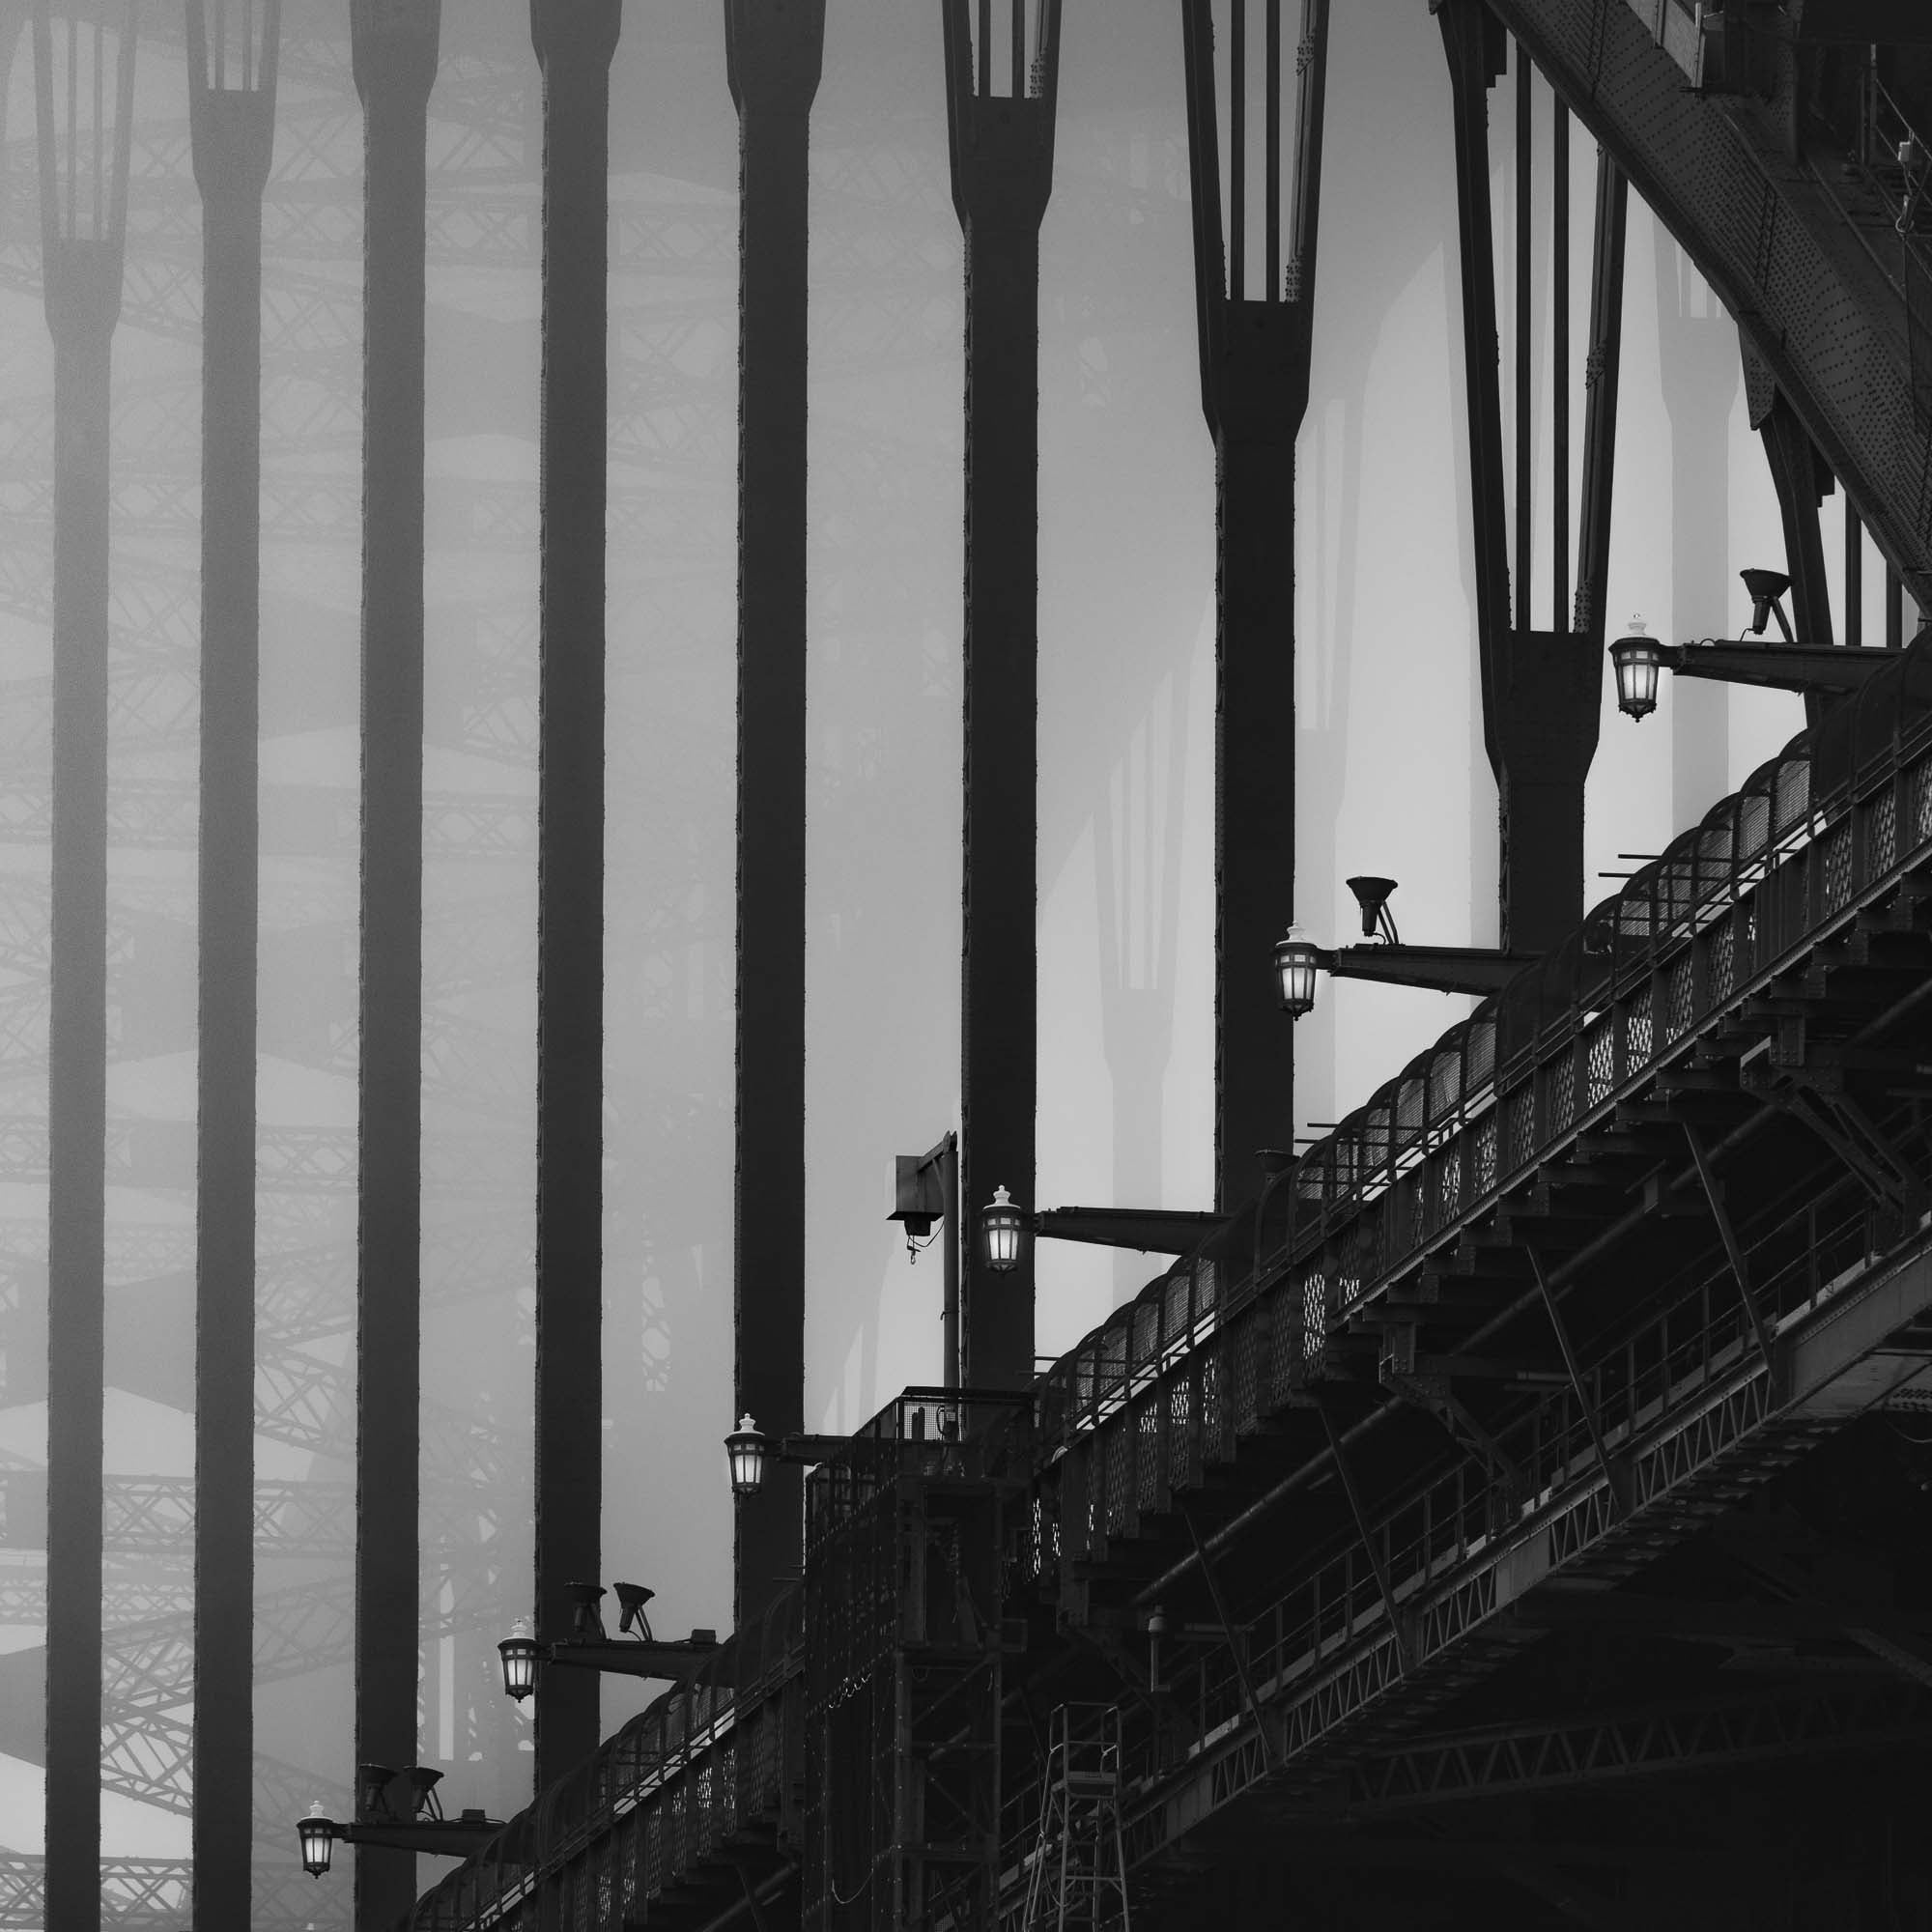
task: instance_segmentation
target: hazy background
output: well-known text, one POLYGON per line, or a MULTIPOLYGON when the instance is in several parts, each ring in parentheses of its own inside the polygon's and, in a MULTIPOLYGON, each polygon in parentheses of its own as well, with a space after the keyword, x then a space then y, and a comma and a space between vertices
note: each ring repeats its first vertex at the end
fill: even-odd
MULTIPOLYGON (((737 135, 715 0, 630 0, 613 77, 605 1575, 652 1584, 660 1631, 729 1622, 729 1511, 719 1439, 730 1424, 737 135)), ((912 1265, 886 1218, 891 1155, 926 1148, 956 1118, 961 611, 961 244, 950 200, 937 0, 830 0, 824 79, 812 126, 808 1424, 841 1430, 939 1367, 938 1257, 912 1265)), ((1178 11, 1170 0, 1066 0, 1057 179, 1041 246, 1039 1204, 1206 1207, 1211 1198, 1213 454, 1200 414, 1178 11)), ((432 111, 423 1760, 498 1816, 528 1796, 526 1723, 498 1693, 494 1647, 528 1596, 533 1070, 538 115, 526 13, 513 0, 450 0, 432 111)), ((257 1633, 262 1858, 294 1861, 293 1820, 309 1795, 343 1802, 350 1763, 361 122, 349 73, 342 0, 289 0, 275 173, 268 194, 266 297, 260 1471, 305 1487, 263 1550, 257 1633)), ((1411 939, 1494 943, 1494 797, 1476 720, 1449 85, 1424 0, 1368 0, 1334 9, 1312 401, 1298 457, 1299 917, 1324 942, 1350 937, 1358 870, 1402 881, 1393 910, 1411 939)), ((117 339, 108 1469, 121 1478, 185 1477, 190 1471, 200 211, 188 169, 180 7, 144 0, 127 311, 117 339)), ((46 812, 52 355, 41 303, 30 56, 16 53, 5 96, 8 225, 0 239, 0 1848, 39 1847, 42 1562, 33 1501, 43 1463, 46 812)), ((1782 561, 1776 503, 1745 418, 1734 328, 1644 210, 1632 202, 1616 524, 1607 610, 1673 637, 1737 630, 1736 567, 1782 561)), ((1590 899, 1620 855, 1655 852, 1802 722, 1798 700, 1665 684, 1658 715, 1634 728, 1608 707, 1590 791, 1590 899)), ((160 1739, 185 1737, 189 1684, 185 1505, 109 1554, 109 1701, 160 1739)), ((1297 1124, 1337 1119, 1466 1009, 1467 1002, 1350 984, 1300 1024, 1297 1124)), ((1138 1257, 1049 1248, 1040 1262, 1039 1349, 1057 1351, 1154 1270, 1138 1257)), ((184 1783, 169 1797, 130 1775, 104 1828, 112 1853, 185 1857, 184 1783)), ((1590 144, 1574 140, 1575 356, 1581 366, 1594 181, 1590 144)), ((1492 96, 1506 355, 1511 90, 1492 96)), ((343 1924, 349 1887, 316 1886, 315 1924, 343 1924)))

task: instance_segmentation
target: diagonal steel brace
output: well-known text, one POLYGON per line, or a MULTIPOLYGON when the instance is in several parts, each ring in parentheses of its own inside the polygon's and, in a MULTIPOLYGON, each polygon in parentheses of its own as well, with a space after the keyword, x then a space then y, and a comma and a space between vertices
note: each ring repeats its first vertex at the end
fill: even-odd
POLYGON ((1580 1369, 1579 1362, 1543 1263, 1533 1246, 1526 1244, 1524 1248, 1553 1329, 1577 1403, 1584 1419, 1598 1462, 1618 1516, 1628 1515, 1631 1505, 1628 1470, 1614 1461, 1608 1449, 1598 1411, 1580 1369))
POLYGON ((1687 1141, 1730 1265, 1761 1356, 1775 1379, 1776 1372, 1773 1336, 1750 1288, 1747 1268, 1736 1233, 1723 1203, 1707 1152, 1694 1127, 1688 1121, 1683 1124, 1687 1141))
POLYGON ((1408 1634, 1395 1602, 1385 1558, 1373 1534, 1338 1433, 1325 1404, 1317 1396, 1315 1406, 1321 1418, 1333 1459, 1348 1503, 1377 1579, 1394 1637, 1401 1665, 1405 1673, 1412 1669, 1413 1662, 1408 1634))
POLYGON ((1192 1540, 1218 1621, 1224 1631, 1243 1698, 1256 1726, 1264 1758, 1270 1770, 1279 1767, 1277 1747, 1267 1728, 1248 1672, 1244 1648, 1227 1609, 1216 1571, 1185 1501, 1177 1500, 1177 1506, 1192 1540))

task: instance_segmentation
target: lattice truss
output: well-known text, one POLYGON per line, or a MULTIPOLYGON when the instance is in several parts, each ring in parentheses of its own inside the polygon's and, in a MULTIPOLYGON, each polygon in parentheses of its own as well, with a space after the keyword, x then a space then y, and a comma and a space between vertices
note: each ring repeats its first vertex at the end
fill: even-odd
MULTIPOLYGON (((622 1428, 621 1387, 660 1388, 680 1311, 702 1287, 687 1257, 717 1231, 690 1225, 705 1164, 728 1158, 728 1059, 731 939, 729 812, 695 821, 690 799, 730 791, 736 381, 727 330, 738 279, 735 195, 649 176, 618 177, 612 194, 611 831, 612 952, 642 964, 615 994, 648 1044, 651 1084, 618 1073, 609 1100, 611 1255, 641 1293, 620 1331, 631 1359, 606 1365, 622 1428)), ((535 611, 466 605, 446 702, 432 688, 425 930, 425 1313, 496 1311, 527 1341, 528 1215, 530 1113, 527 989, 534 978, 535 611)), ((116 1066, 193 1050, 193 1001, 156 993, 192 967, 198 718, 200 386, 193 355, 172 355, 165 373, 118 378, 114 405, 110 1055, 116 1066)), ((352 1659, 355 1134, 263 1121, 259 1143, 258 1434, 312 1459, 314 1474, 258 1484, 257 1685, 285 1685, 352 1659)), ((263 544, 270 557, 325 558, 336 582, 352 582, 359 549, 361 127, 337 4, 289 0, 274 168, 264 212, 263 544)), ((815 631, 838 631, 835 701, 857 723, 814 774, 813 809, 836 850, 864 852, 897 759, 884 721, 911 696, 952 697, 956 583, 940 606, 905 564, 910 506, 956 477, 957 445, 832 412, 814 427, 814 463, 837 479, 830 567, 814 574, 815 631)), ((0 1401, 18 1406, 43 1393, 49 680, 0 684, 0 1401)), ((952 223, 943 158, 819 120, 813 188, 836 212, 814 221, 813 382, 833 386, 957 357, 959 257, 930 241, 952 223)), ((522 1404, 424 1400, 424 1638, 457 1640, 454 1689, 424 1675, 423 1738, 454 1734, 454 1763, 513 1753, 517 1731, 495 1683, 494 1641, 518 1612, 529 1428, 522 1404)), ((190 1805, 191 1481, 131 1476, 109 1484, 104 1777, 109 1790, 182 1815, 190 1805)), ((450 9, 432 113, 429 248, 433 301, 455 288, 528 302, 540 260, 535 75, 526 36, 494 43, 450 9)), ((349 786, 281 781, 265 760, 262 1051, 315 1073, 354 1076, 356 796, 349 786)), ((201 238, 185 100, 136 122, 122 334, 190 350, 199 343, 201 238)), ((158 1211, 109 1225, 110 1323, 192 1319, 192 1121, 111 1121, 109 1187, 141 1191, 158 1211)), ((0 397, 0 616, 43 631, 51 614, 51 385, 0 397)), ((1130 130, 1061 170, 1086 234, 1184 215, 1180 152, 1130 130)), ((432 475, 431 570, 535 554, 536 495, 530 480, 432 475)), ((262 1755, 257 1760, 258 1924, 308 1923, 330 1903, 285 1888, 290 1822, 315 1797, 347 1803, 335 1777, 262 1755)), ((41 1620, 44 1474, 17 1457, 0 1470, 0 1622, 41 1620)), ((6 128, 0 201, 0 289, 40 307, 34 130, 6 128)), ((186 1872, 166 1861, 111 1860, 102 1882, 112 1923, 178 1923, 186 1872)), ((1102 281, 1046 327, 1064 343, 1108 337, 1132 298, 1102 281)), ((0 1748, 38 1753, 40 1652, 0 1657, 19 1728, 0 1748)), ((36 1925, 37 1861, 0 1863, 0 1924, 36 1925)), ((179 9, 144 11, 144 61, 178 62, 179 9)), ((1080 359, 1085 401, 1106 404, 1130 362, 1080 359)), ((191 1391, 162 1375, 154 1395, 185 1409, 191 1391)), ((264 580, 265 639, 274 625, 272 570, 264 580)))

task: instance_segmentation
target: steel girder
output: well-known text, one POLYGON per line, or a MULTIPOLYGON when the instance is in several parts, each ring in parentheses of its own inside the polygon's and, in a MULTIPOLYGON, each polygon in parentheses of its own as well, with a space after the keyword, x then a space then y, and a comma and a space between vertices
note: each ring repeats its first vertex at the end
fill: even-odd
MULTIPOLYGON (((1323 1782, 1358 1753, 1371 1724, 1419 1720, 1430 1706, 1490 1672, 1538 1633, 1509 1616, 1510 1605, 1538 1584, 1557 1577, 1615 1578, 1690 1534, 1924 1364, 1895 1340, 1932 1308, 1932 1248, 1921 1242, 1844 1287, 1843 1295, 1780 1338, 1776 1392, 1772 1373, 1754 1351, 1734 1348, 1732 1362, 1631 1434, 1622 1452, 1630 1489, 1621 1502, 1592 1459, 1516 1532, 1497 1537, 1461 1567, 1395 1582, 1398 1615, 1369 1614, 1353 1636, 1258 1663, 1260 1721, 1237 1720, 1178 1775, 1162 1780, 1127 1823, 1128 1854, 1134 1866, 1152 1860, 1240 1800, 1264 1796, 1272 1804, 1318 1805, 1323 1782)), ((1546 1763, 1560 1758, 1562 1747, 1552 1739, 1546 1763)), ((1715 1751, 1722 1734, 1706 1733, 1715 1751)))
MULTIPOLYGON (((192 1812, 192 1726, 187 1717, 195 1618, 189 1606, 103 1632, 102 1787, 185 1817, 192 1812)), ((347 1575, 260 1593, 253 1602, 253 1660, 256 1684, 287 1682, 349 1665, 354 1656, 353 1581, 347 1575)), ((421 1600, 421 1629, 426 1639, 466 1634, 492 1639, 500 1632, 499 1584, 479 1545, 465 1553, 475 1559, 431 1575, 421 1600), (450 1608, 440 1607, 445 1583, 457 1589, 450 1608)), ((257 1816, 262 1821, 294 1821, 316 1796, 339 1796, 334 1780, 256 1752, 257 1816)), ((39 1677, 40 1652, 22 1650, 0 1662, 0 1680, 12 1686, 39 1677)), ((39 1755, 35 1736, 25 1731, 6 1741, 10 1752, 33 1760, 39 1755)))
POLYGON ((1330 1801, 1343 1819, 1365 1820, 1439 1804, 1596 1786, 1634 1778, 1725 1769, 1833 1750, 1923 1744, 1932 1734, 1932 1701, 1884 1680, 1844 1686, 1816 1686, 1551 1721, 1500 1726, 1450 1736, 1421 1737, 1390 1749, 1364 1754, 1348 1765, 1330 1801))
POLYGON ((1913 408, 1913 352, 1905 304, 1822 183, 1785 154, 1772 108, 1745 99, 1699 95, 1627 0, 1484 0, 1624 172, 1724 301, 1829 466, 1849 491, 1869 532, 1923 608, 1932 608, 1932 425, 1913 408))
MULTIPOLYGON (((353 1486, 346 1481, 260 1479, 254 1486, 255 1537, 260 1556, 267 1559, 346 1557, 353 1548, 353 1486)), ((138 1555, 156 1563, 177 1557, 185 1546, 194 1515, 195 1488, 188 1477, 108 1476, 104 1490, 103 1549, 110 1555, 138 1555)), ((438 1471, 424 1485, 440 1505, 431 1525, 440 1563, 449 1563, 482 1539, 457 1531, 459 1517, 493 1520, 501 1513, 502 1493, 487 1476, 467 1479, 438 1471)), ((16 1525, 31 1516, 38 1502, 40 1471, 0 1470, 0 1532, 8 1548, 18 1548, 16 1525)), ((39 1582, 11 1570, 6 1575, 6 1610, 0 1622, 32 1621, 40 1616, 39 1582)), ((139 1591, 154 1600, 154 1614, 185 1606, 189 1599, 184 1579, 141 1583, 139 1591)))
MULTIPOLYGON (((185 1919, 194 1870, 188 1861, 109 1857, 100 1861, 104 1924, 130 1932, 176 1932, 185 1919)), ((305 1879, 294 1864, 259 1866, 254 1877, 250 1932, 296 1932, 312 1923, 316 1905, 305 1879)), ((44 1861, 37 1857, 0 1852, 0 1927, 38 1932, 45 1924, 44 1861)))

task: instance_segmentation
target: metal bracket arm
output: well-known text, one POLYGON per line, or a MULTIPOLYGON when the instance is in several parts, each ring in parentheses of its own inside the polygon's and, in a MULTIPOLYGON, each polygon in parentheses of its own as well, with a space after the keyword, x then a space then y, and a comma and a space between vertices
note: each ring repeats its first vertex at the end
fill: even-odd
POLYGON ((1896 653, 1881 649, 1825 645, 1717 641, 1667 645, 1661 650, 1662 661, 1678 675, 1802 693, 1846 693, 1861 689, 1871 676, 1900 661, 1896 653))
POLYGON ((442 1857, 469 1858, 482 1851, 504 1828, 501 1820, 433 1820, 387 1823, 362 1822, 334 1825, 331 1834, 338 1842, 442 1857))
POLYGON ((1177 1256, 1190 1253, 1228 1222, 1228 1216, 1206 1211, 1068 1207, 1041 1210, 1032 1217, 1033 1233, 1040 1237, 1177 1256))
POLYGON ((1318 963, 1333 977, 1480 996, 1495 993, 1542 955, 1533 952, 1426 946, 1378 944, 1350 946, 1318 952, 1318 963))
POLYGON ((675 1682, 689 1681, 721 1647, 717 1642, 689 1639, 637 1643, 614 1639, 570 1639, 549 1645, 548 1662, 589 1669, 607 1673, 675 1682))

